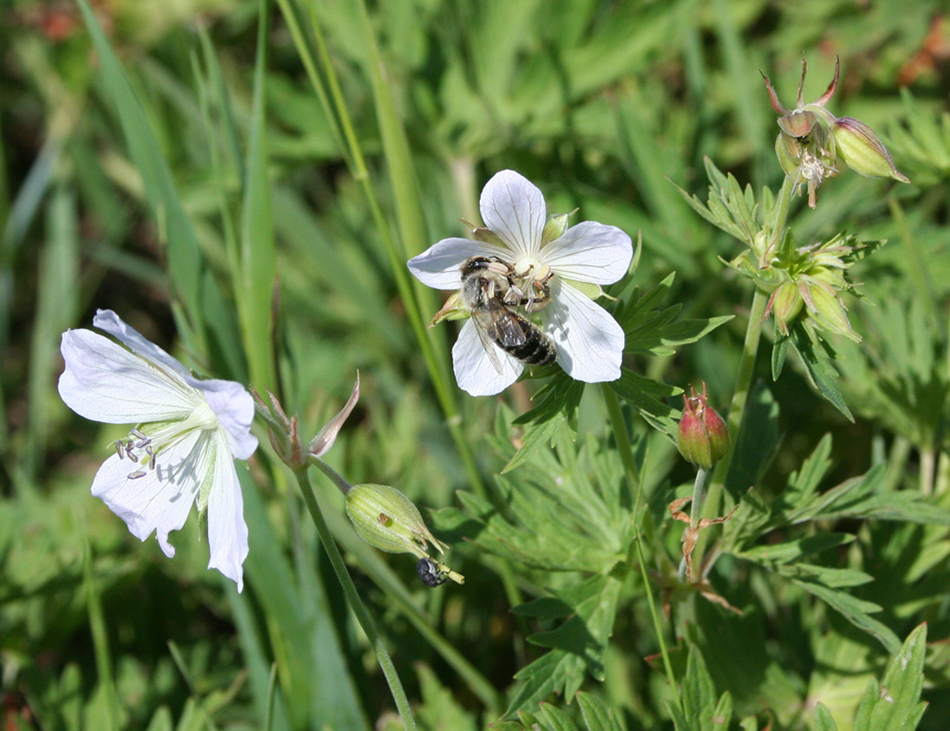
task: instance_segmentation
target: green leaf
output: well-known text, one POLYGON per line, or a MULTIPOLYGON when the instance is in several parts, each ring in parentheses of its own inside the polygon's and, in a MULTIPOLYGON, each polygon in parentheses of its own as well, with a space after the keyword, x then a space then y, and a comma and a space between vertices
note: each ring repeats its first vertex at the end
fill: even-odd
POLYGON ((758 208, 751 185, 747 185, 744 193, 736 178, 730 173, 724 176, 707 156, 704 161, 710 183, 707 204, 702 203, 696 195, 691 196, 684 190, 676 186, 686 202, 703 218, 748 246, 752 246, 754 238, 760 227, 757 222, 758 208))
POLYGON ((855 536, 842 533, 824 533, 781 543, 758 546, 735 555, 759 563, 768 563, 773 564, 782 563, 786 564, 795 562, 805 556, 854 541, 855 536))
POLYGON ((585 384, 569 377, 559 368, 557 373, 535 394, 534 400, 538 402, 535 407, 513 421, 513 425, 532 424, 542 424, 562 414, 576 430, 576 410, 580 402, 585 384))
POLYGON ((608 384, 621 398, 634 407, 651 426, 675 441, 678 430, 678 423, 675 418, 680 412, 667 405, 666 400, 682 393, 682 389, 659 382, 640 375, 627 368, 621 368, 621 378, 608 384))
POLYGON ((233 325, 224 309, 209 311, 205 306, 209 293, 207 287, 217 291, 217 284, 206 275, 207 271, 196 234, 175 187, 170 169, 163 155, 149 119, 87 1, 79 0, 81 12, 99 57, 103 75, 116 107, 132 159, 142 178, 146 195, 155 215, 161 239, 167 248, 169 271, 176 295, 184 305, 183 337, 198 337, 200 346, 204 346, 200 325, 206 323, 214 337, 214 348, 208 352, 221 352, 229 375, 244 381, 243 358, 238 348, 233 325))
MULTIPOLYGON (((566 698, 573 698, 584 679, 585 671, 598 680, 604 680, 604 656, 612 630, 618 601, 623 580, 610 575, 598 575, 567 589, 554 593, 554 598, 562 603, 571 616, 558 629, 533 635, 528 639, 532 644, 551 648, 549 652, 519 671, 515 677, 523 682, 505 715, 534 706, 553 692, 561 693, 566 698)), ((530 604, 521 608, 522 613, 529 614, 533 611, 530 604)), ((545 613, 552 611, 549 603, 540 608, 545 613)))
POLYGON ((600 699, 588 693, 578 692, 576 696, 584 721, 589 731, 623 731, 614 709, 606 707, 600 699))
POLYGON ((539 704, 541 713, 545 720, 547 729, 551 731, 578 731, 577 725, 571 720, 569 716, 554 705, 549 703, 542 702, 539 704))
POLYGON ((792 578, 793 582, 798 586, 821 599, 838 612, 846 619, 854 625, 874 637, 890 652, 896 652, 900 646, 900 640, 892 630, 882 623, 869 616, 869 612, 877 612, 881 609, 878 605, 858 599, 850 594, 824 585, 815 581, 792 578))
POLYGON ((816 707, 815 714, 814 731, 837 731, 837 727, 831 714, 827 707, 823 704, 819 702, 816 707))
POLYGON ((234 263, 233 280, 238 288, 235 298, 252 382, 259 389, 275 390, 276 376, 273 354, 273 301, 276 276, 276 252, 271 202, 271 188, 268 170, 267 123, 265 114, 267 47, 269 28, 270 3, 266 0, 261 0, 257 53, 254 77, 254 91, 244 187, 240 256, 234 263))
POLYGON ((838 383, 838 373, 832 364, 833 352, 829 346, 818 333, 809 328, 806 333, 806 328, 799 319, 790 330, 791 340, 805 367, 808 378, 813 387, 827 400, 833 405, 850 421, 855 421, 845 402, 838 383))
POLYGON ((738 434, 735 438, 734 452, 725 481, 726 488, 736 499, 759 482, 771 463, 781 441, 778 423, 779 407, 767 385, 759 381, 753 388, 749 396, 738 434))
POLYGON ((911 633, 892 659, 880 684, 874 678, 870 681, 857 711, 854 725, 855 731, 914 731, 928 705, 920 700, 923 681, 923 667, 926 648, 927 624, 921 624, 911 633))
POLYGON ((525 430, 519 449, 500 472, 504 475, 522 464, 538 449, 553 442, 564 422, 563 415, 559 418, 547 420, 533 425, 525 430))
POLYGON ((717 702, 714 684, 698 646, 694 644, 689 649, 686 673, 682 681, 682 710, 672 703, 668 705, 677 731, 723 731, 728 728, 731 718, 731 699, 727 691, 717 702))

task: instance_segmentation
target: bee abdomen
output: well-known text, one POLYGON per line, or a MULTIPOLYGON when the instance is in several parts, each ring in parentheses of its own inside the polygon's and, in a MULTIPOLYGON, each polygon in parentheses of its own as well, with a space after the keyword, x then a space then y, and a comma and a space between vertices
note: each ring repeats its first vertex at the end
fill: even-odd
MULTIPOLYGON (((546 365, 553 364, 557 357, 557 351, 553 341, 538 328, 525 319, 521 324, 524 334, 524 342, 519 345, 505 348, 511 355, 529 365, 546 365)), ((519 320, 524 319, 519 316, 519 320)))

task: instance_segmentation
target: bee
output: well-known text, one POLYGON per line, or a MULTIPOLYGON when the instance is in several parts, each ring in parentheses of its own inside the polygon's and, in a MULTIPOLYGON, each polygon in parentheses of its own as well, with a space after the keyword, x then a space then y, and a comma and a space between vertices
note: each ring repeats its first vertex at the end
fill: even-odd
POLYGON ((429 588, 434 588, 443 584, 447 581, 448 575, 440 566, 436 561, 428 557, 424 557, 419 559, 417 566, 417 573, 422 582, 429 588))
POLYGON ((460 295, 464 307, 470 311, 473 324, 495 370, 501 374, 503 368, 495 347, 499 347, 507 353, 529 365, 546 365, 554 363, 558 356, 554 341, 526 317, 514 311, 511 307, 524 306, 527 313, 536 311, 549 302, 550 294, 546 280, 532 280, 531 289, 527 295, 515 282, 516 277, 511 266, 497 257, 473 256, 461 265, 462 285, 460 295), (540 281, 540 287, 533 282, 540 281))

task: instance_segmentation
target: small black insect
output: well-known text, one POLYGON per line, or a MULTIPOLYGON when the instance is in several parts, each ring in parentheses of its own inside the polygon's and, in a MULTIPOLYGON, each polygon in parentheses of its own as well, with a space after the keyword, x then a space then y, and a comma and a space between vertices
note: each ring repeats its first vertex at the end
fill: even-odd
POLYGON ((417 564, 417 574, 422 581, 427 587, 434 588, 441 585, 447 581, 447 574, 441 570, 438 563, 429 557, 422 557, 417 564))

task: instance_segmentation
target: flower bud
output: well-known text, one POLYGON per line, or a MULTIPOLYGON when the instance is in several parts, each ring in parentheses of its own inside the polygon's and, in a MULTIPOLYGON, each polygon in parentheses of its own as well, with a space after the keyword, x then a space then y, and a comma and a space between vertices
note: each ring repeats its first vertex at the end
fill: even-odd
POLYGON ((726 454, 730 447, 730 439, 727 426, 718 413, 707 404, 706 386, 704 382, 701 397, 690 387, 690 397, 684 396, 684 412, 680 422, 677 438, 677 447, 681 455, 689 462, 707 471, 726 454))
POLYGON ((812 317, 820 323, 823 329, 840 334, 856 342, 861 342, 861 337, 852 328, 845 309, 839 298, 831 287, 817 283, 807 286, 809 308, 812 312, 812 317))
POLYGON ((374 484, 363 484, 352 487, 346 495, 346 511, 357 532, 366 542, 383 551, 394 553, 411 553, 420 558, 427 557, 427 541, 432 543, 440 552, 445 552, 445 545, 436 539, 426 526, 418 509, 404 494, 390 486, 374 484))
POLYGON ((870 127, 856 119, 844 117, 835 120, 832 126, 832 133, 835 139, 838 154, 851 169, 867 177, 889 177, 909 184, 909 179, 897 170, 887 149, 870 127))
POLYGON ((569 216, 572 214, 551 214, 548 218, 542 233, 542 246, 561 237, 569 227, 569 216))
POLYGON ((803 299, 798 287, 794 282, 788 281, 781 285, 772 295, 772 310, 774 314, 776 326, 779 332, 785 336, 789 335, 788 325, 797 317, 802 308, 803 299))

